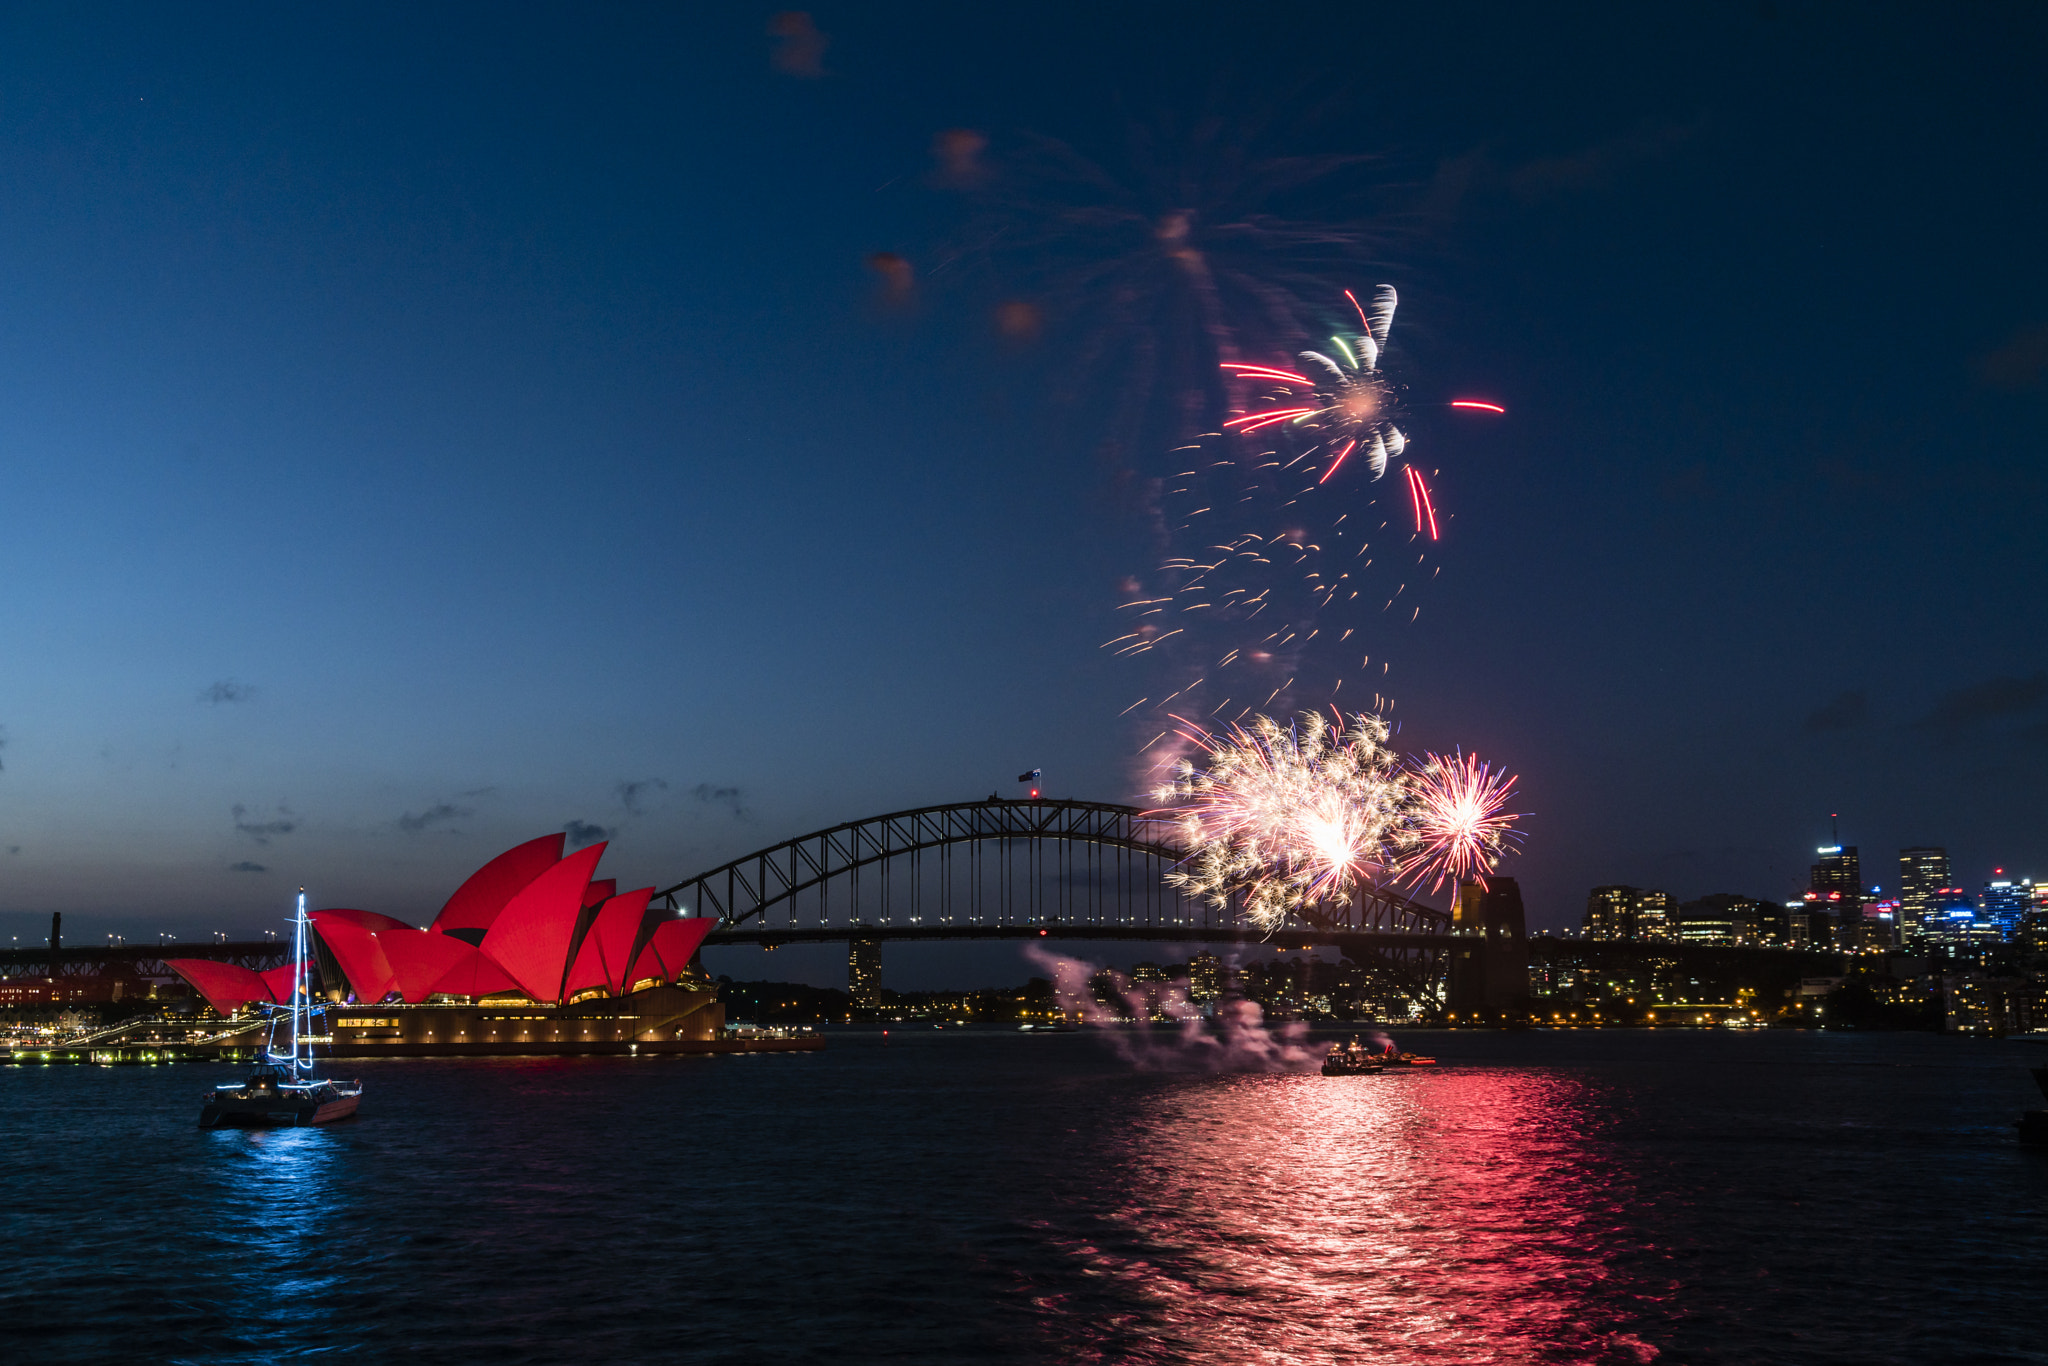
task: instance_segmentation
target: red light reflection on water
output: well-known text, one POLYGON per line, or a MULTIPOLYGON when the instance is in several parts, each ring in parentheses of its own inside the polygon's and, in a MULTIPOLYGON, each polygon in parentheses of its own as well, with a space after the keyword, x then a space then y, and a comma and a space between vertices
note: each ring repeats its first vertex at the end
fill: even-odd
POLYGON ((1042 1321, 1063 1359, 1217 1363, 1648 1362, 1657 1352, 1627 1331, 1628 1315, 1604 1277, 1629 1185, 1586 1140, 1595 1088, 1579 1079, 1541 1072, 1447 1069, 1346 1078, 1260 1075, 1197 1079, 1148 1097, 1118 1146, 1123 1180, 1118 1204, 1089 1214, 1080 1237, 1064 1218, 1041 1226, 1081 1277, 1067 1289, 1039 1286, 1042 1321))

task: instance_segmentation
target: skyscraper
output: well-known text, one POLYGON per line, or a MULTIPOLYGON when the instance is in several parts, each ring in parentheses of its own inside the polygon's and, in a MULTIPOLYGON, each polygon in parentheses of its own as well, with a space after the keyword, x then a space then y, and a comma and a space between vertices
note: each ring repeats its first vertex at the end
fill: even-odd
POLYGON ((1830 845, 1819 847, 1820 861, 1811 866, 1810 890, 1817 894, 1816 900, 1832 903, 1852 901, 1860 897, 1864 889, 1861 882, 1858 852, 1855 846, 1830 845))
POLYGON ((1194 955, 1188 960, 1189 974, 1189 993, 1191 1001, 1199 1006, 1211 1005, 1220 997, 1222 981, 1221 961, 1215 954, 1204 951, 1194 955))
POLYGON ((849 948, 849 992, 856 1007, 865 1010, 876 1010, 880 1005, 881 940, 870 937, 856 937, 851 940, 849 948))
POLYGON ((1936 932, 1934 917, 1936 894, 1949 885, 1949 865, 1945 847, 1922 846, 1900 849, 1899 893, 1901 929, 1911 942, 1936 932))

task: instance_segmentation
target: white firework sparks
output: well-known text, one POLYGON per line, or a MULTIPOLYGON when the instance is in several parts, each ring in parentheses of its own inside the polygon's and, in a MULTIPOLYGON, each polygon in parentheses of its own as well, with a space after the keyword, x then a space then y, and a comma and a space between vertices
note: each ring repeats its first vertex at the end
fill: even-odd
POLYGON ((1222 907, 1238 896, 1247 919, 1267 930, 1279 927, 1289 915, 1338 898, 1397 866, 1396 846, 1407 842, 1408 778, 1398 758, 1385 746, 1389 728, 1376 715, 1360 714, 1333 726, 1329 717, 1310 711, 1288 727, 1263 714, 1218 736, 1202 730, 1186 735, 1203 753, 1203 762, 1179 761, 1172 781, 1158 789, 1157 800, 1172 803, 1192 856, 1167 880, 1222 907))

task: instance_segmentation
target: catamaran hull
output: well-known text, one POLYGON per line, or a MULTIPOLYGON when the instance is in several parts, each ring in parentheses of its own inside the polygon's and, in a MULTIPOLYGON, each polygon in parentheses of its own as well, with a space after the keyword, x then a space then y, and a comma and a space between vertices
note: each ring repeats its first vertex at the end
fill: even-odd
POLYGON ((297 1104, 284 1099, 270 1101, 234 1099, 210 1102, 203 1107, 199 1123, 202 1128, 234 1127, 238 1128, 299 1127, 326 1124, 353 1117, 357 1112, 360 1096, 338 1097, 317 1103, 297 1104))

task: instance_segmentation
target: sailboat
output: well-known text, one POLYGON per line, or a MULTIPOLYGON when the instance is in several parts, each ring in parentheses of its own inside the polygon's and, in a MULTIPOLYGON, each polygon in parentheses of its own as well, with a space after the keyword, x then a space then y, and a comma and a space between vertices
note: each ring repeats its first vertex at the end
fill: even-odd
POLYGON ((202 1128, 303 1126, 324 1124, 355 1116, 362 1091, 361 1083, 317 1079, 313 1075, 312 1043, 317 1036, 315 1019, 325 1012, 312 1004, 306 951, 308 928, 305 891, 300 889, 297 900, 291 996, 286 1006, 270 1009, 268 1032, 263 1052, 244 1082, 222 1084, 209 1094, 198 1121, 202 1128))

